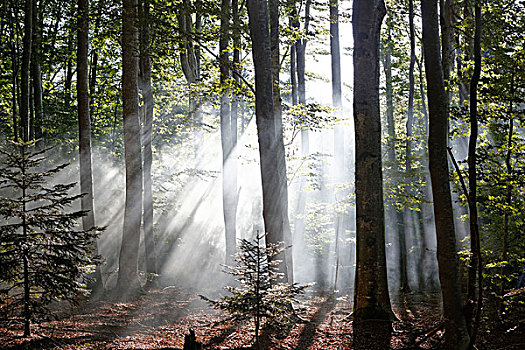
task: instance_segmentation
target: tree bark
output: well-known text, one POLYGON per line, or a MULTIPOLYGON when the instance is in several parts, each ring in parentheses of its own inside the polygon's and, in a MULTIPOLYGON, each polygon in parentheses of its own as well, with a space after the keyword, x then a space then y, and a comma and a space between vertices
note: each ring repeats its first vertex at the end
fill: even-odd
MULTIPOLYGON (((471 237, 471 257, 469 269, 468 303, 476 304, 476 309, 474 313, 474 320, 470 332, 470 338, 469 349, 473 349, 478 332, 483 301, 482 294, 482 268, 480 238, 478 223, 477 196, 477 172, 476 168, 477 158, 476 154, 478 134, 478 84, 480 80, 482 59, 481 54, 481 5, 479 0, 475 0, 475 7, 474 64, 474 70, 470 85, 470 125, 471 129, 469 143, 468 160, 469 176, 469 221, 471 237), (476 280, 477 282, 477 295, 476 292, 476 280)), ((472 315, 466 315, 468 324, 472 315)))
MULTIPOLYGON (((414 22, 414 11, 413 0, 409 0, 409 21, 410 43, 409 83, 409 96, 407 114, 406 129, 405 152, 405 173, 408 181, 407 190, 408 195, 412 195, 413 190, 411 185, 413 178, 410 174, 412 166, 412 142, 413 134, 414 112, 415 81, 414 74, 416 57, 415 48, 416 44, 414 22)), ((409 228, 411 224, 410 219, 413 213, 410 209, 408 204, 405 204, 404 213, 405 220, 404 227, 404 232, 405 248, 403 253, 405 254, 405 264, 408 265, 407 260, 406 238, 409 233, 409 228)), ((407 277, 406 285, 406 289, 410 290, 407 277)), ((417 270, 421 271, 421 264, 418 264, 417 270)), ((407 266, 405 266, 404 271, 407 275, 407 266)), ((417 274, 421 277, 421 272, 417 274)))
MULTIPOLYGON (((297 204, 295 213, 294 234, 297 241, 301 242, 297 248, 301 249, 304 241, 306 208, 307 195, 306 190, 307 180, 305 176, 301 176, 298 194, 297 204)), ((297 84, 297 95, 299 104, 306 105, 305 68, 305 56, 306 52, 307 38, 304 37, 296 41, 296 53, 297 57, 296 62, 297 84)), ((309 134, 307 124, 303 121, 299 123, 302 124, 301 137, 301 155, 305 160, 309 155, 309 134)), ((310 14, 311 0, 306 0, 305 4, 304 31, 303 35, 307 36, 310 22, 310 14)), ((294 18, 296 22, 294 25, 299 30, 299 20, 294 18)), ((297 13, 294 17, 298 17, 297 13)))
MULTIPOLYGON (((271 52, 267 2, 258 0, 247 0, 247 5, 249 20, 250 35, 252 43, 252 53, 255 70, 256 98, 256 120, 258 136, 261 172, 263 196, 263 214, 266 236, 266 244, 284 242, 283 227, 284 209, 282 205, 281 195, 282 191, 279 187, 281 183, 279 174, 283 171, 280 167, 285 166, 284 149, 279 149, 283 144, 276 139, 276 127, 273 102, 271 52)), ((279 264, 279 270, 286 279, 288 275, 286 264, 279 264)), ((284 256, 282 252, 274 259, 284 261, 284 256)))
POLYGON ((143 218, 145 245, 146 267, 147 273, 152 274, 157 273, 156 251, 153 224, 153 203, 152 180, 152 150, 153 116, 154 109, 152 87, 152 75, 150 49, 150 0, 141 0, 140 59, 141 83, 143 102, 143 126, 142 130, 143 150, 143 218))
POLYGON ((26 0, 24 10, 25 14, 24 21, 24 27, 23 48, 21 70, 21 90, 20 119, 20 126, 22 130, 22 140, 26 142, 29 140, 29 125, 30 91, 30 83, 29 81, 30 71, 31 53, 32 49, 33 17, 32 13, 33 9, 33 0, 26 0))
MULTIPOLYGON (((390 175, 396 179, 395 184, 397 185, 401 177, 401 166, 396 156, 395 147, 396 149, 397 137, 395 128, 394 109, 395 109, 394 102, 393 79, 392 74, 392 61, 391 57, 393 49, 393 42, 391 34, 392 25, 390 16, 387 16, 387 42, 383 44, 385 51, 383 59, 383 64, 385 73, 386 85, 386 110, 387 132, 390 141, 388 145, 387 158, 391 165, 392 170, 390 175)), ((395 203, 391 202, 388 209, 392 212, 395 217, 395 231, 397 234, 397 253, 398 267, 400 271, 400 291, 406 293, 410 291, 408 283, 407 261, 406 234, 405 236, 407 226, 405 225, 406 213, 396 207, 395 203)))
POLYGON ((35 139, 40 140, 43 136, 43 95, 41 71, 41 59, 40 55, 41 47, 41 23, 38 14, 38 8, 36 0, 33 0, 33 8, 32 12, 33 20, 32 48, 31 71, 33 90, 34 121, 33 126, 35 139))
MULTIPOLYGON (((88 77, 88 49, 89 45, 88 32, 89 28, 88 24, 89 18, 89 0, 78 0, 77 49, 77 104, 78 110, 79 144, 80 188, 84 195, 81 200, 81 209, 88 213, 82 218, 83 230, 89 230, 95 227, 95 218, 92 167, 91 140, 91 128, 89 108, 88 77)), ((94 292, 99 292, 103 290, 103 283, 100 268, 97 264, 94 277, 95 281, 92 287, 94 292)), ((96 240, 94 243, 94 254, 98 256, 98 248, 96 240)))
POLYGON ((123 0, 122 25, 122 89, 124 132, 124 142, 126 173, 126 194, 123 231, 119 260, 119 272, 117 284, 117 290, 124 291, 132 291, 139 288, 138 271, 138 253, 142 212, 142 170, 141 149, 138 98, 138 34, 137 25, 138 21, 137 10, 137 0, 123 0))
POLYGON ((448 99, 445 89, 443 69, 440 56, 437 0, 422 0, 423 36, 423 46, 425 58, 425 66, 430 117, 429 126, 429 163, 434 203, 434 211, 437 240, 437 253, 445 322, 445 348, 462 350, 468 346, 469 340, 465 319, 462 308, 461 290, 458 275, 459 271, 449 178, 449 172, 447 154, 447 143, 448 99))
MULTIPOLYGON (((341 62, 340 53, 339 28, 339 21, 338 0, 329 0, 330 24, 330 45, 331 61, 332 105, 336 110, 335 112, 336 122, 334 129, 334 145, 335 171, 334 182, 337 184, 344 182, 344 161, 345 157, 344 150, 344 127, 339 120, 343 117, 342 104, 341 62)), ((334 291, 337 286, 339 264, 339 242, 344 233, 344 212, 338 211, 335 218, 335 252, 336 260, 334 284, 334 291)), ((337 206, 337 191, 334 199, 337 206)))
POLYGON ((379 93, 379 63, 380 29, 386 10, 384 2, 380 0, 369 1, 365 0, 354 0, 353 9, 353 18, 354 54, 353 58, 354 68, 354 108, 356 167, 355 177, 357 238, 356 273, 354 295, 354 349, 384 349, 389 347, 392 328, 391 321, 393 316, 388 292, 385 250, 385 232, 381 151, 381 131, 379 93))
POLYGON ((222 0, 221 7, 221 19, 220 30, 219 51, 221 94, 220 116, 221 130, 221 139, 223 159, 223 212, 225 227, 225 233, 226 253, 225 260, 227 264, 231 264, 233 260, 232 256, 236 251, 236 208, 235 197, 237 189, 233 188, 232 175, 237 170, 232 168, 231 159, 233 147, 230 103, 230 70, 228 46, 230 37, 229 32, 231 28, 230 23, 230 16, 231 4, 230 0, 222 0))
MULTIPOLYGON (((280 54, 279 31, 279 6, 280 0, 269 0, 270 34, 271 59, 272 69, 272 90, 274 111, 276 139, 277 142, 283 142, 282 113, 280 87, 280 54)), ((286 171, 286 166, 280 165, 279 181, 280 197, 282 209, 283 221, 283 238, 286 246, 292 246, 292 241, 288 213, 288 191, 286 171)), ((293 279, 293 260, 292 248, 285 250, 285 263, 287 266, 288 275, 287 278, 288 282, 292 283, 293 279)), ((284 151, 284 145, 277 145, 277 149, 284 151)), ((278 156, 278 159, 285 159, 285 154, 278 156)))

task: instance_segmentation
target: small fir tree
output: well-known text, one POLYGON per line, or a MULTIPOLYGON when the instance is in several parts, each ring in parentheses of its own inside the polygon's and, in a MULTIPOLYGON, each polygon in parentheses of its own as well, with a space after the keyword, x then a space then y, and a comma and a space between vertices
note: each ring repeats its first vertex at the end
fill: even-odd
POLYGON ((226 296, 216 301, 200 296, 211 303, 215 308, 224 310, 237 319, 253 319, 255 327, 254 335, 256 348, 259 348, 259 331, 264 320, 268 330, 279 331, 291 326, 297 318, 291 306, 309 285, 292 284, 279 282, 284 277, 282 273, 278 272, 278 265, 282 262, 275 258, 286 249, 282 244, 268 244, 264 246, 260 243, 265 236, 261 235, 252 241, 240 239, 239 253, 233 255, 237 266, 226 266, 226 273, 235 276, 239 286, 228 286, 224 289, 230 292, 232 296, 226 296))
POLYGON ((78 221, 86 213, 82 211, 65 211, 71 204, 82 196, 68 194, 76 183, 49 185, 48 180, 68 165, 66 164, 55 166, 48 170, 41 170, 41 164, 48 149, 37 149, 34 142, 13 143, 12 149, 0 148, 3 166, 0 171, 0 292, 8 297, 9 303, 9 315, 13 317, 22 317, 24 324, 24 336, 31 336, 31 322, 41 317, 52 315, 47 307, 52 301, 67 300, 72 301, 79 293, 86 292, 85 285, 82 281, 96 261, 91 252, 98 228, 85 231, 76 229, 78 221))

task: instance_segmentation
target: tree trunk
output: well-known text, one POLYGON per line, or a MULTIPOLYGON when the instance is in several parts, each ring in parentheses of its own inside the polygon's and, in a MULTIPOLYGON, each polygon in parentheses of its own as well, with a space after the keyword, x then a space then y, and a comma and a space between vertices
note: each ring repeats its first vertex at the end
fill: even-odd
MULTIPOLYGON (((344 183, 344 161, 345 157, 344 150, 344 127, 339 120, 343 117, 342 104, 341 62, 340 53, 339 30, 339 21, 338 0, 330 0, 329 4, 330 10, 330 40, 332 91, 332 104, 335 109, 336 122, 334 130, 334 146, 335 170, 334 183, 339 184, 344 183)), ((335 251, 336 261, 334 283, 334 289, 337 289, 337 284, 339 265, 339 242, 343 236, 344 232, 344 212, 338 209, 335 219, 335 251)), ((338 208, 337 187, 334 199, 336 204, 336 208, 338 208)))
MULTIPOLYGON (((515 82, 514 72, 511 78, 509 114, 510 118, 509 123, 509 127, 507 143, 507 151, 505 159, 506 170, 508 179, 512 179, 513 173, 513 167, 511 162, 512 152, 512 146, 514 134, 514 116, 515 82)), ((504 219, 502 253, 501 258, 503 262, 508 262, 509 254, 509 225, 510 215, 508 208, 504 211, 504 219)), ((499 310, 502 315, 505 310, 505 306, 503 297, 505 293, 505 285, 506 267, 504 264, 501 268, 500 273, 501 279, 499 291, 500 301, 499 310)), ((513 197, 512 194, 514 186, 511 184, 507 184, 506 195, 506 205, 509 209, 512 206, 513 197)))
POLYGON ((143 150, 143 184, 144 188, 143 199, 143 218, 145 245, 146 267, 147 273, 152 274, 157 273, 156 260, 156 253, 153 226, 153 203, 152 180, 152 150, 153 116, 153 100, 151 72, 149 13, 150 13, 150 0, 141 0, 141 13, 140 52, 141 82, 143 101, 143 126, 142 130, 143 150))
MULTIPOLYGON (((306 208, 307 195, 306 190, 307 180, 305 176, 301 176, 295 213, 294 234, 297 241, 301 242, 297 247, 297 249, 301 249, 304 241, 306 208)), ((297 85, 298 104, 306 105, 305 69, 305 59, 307 40, 306 38, 301 38, 295 43, 297 56, 296 63, 297 85)), ((305 160, 309 155, 309 134, 307 126, 307 123, 302 122, 301 139, 301 155, 305 160)), ((306 0, 305 6, 304 29, 303 35, 307 35, 309 29, 311 0, 306 0)), ((299 29, 299 24, 297 18, 295 25, 296 29, 299 29)), ((297 13, 294 17, 298 17, 297 13)))
MULTIPOLYGON (((411 196, 413 191, 411 185, 413 182, 413 177, 409 175, 411 173, 412 163, 412 142, 413 134, 414 112, 415 81, 414 74, 416 57, 415 48, 416 44, 414 22, 414 11, 413 0, 409 0, 409 21, 410 43, 409 83, 409 96, 407 113, 406 130, 405 153, 405 169, 406 179, 408 180, 407 193, 411 196)), ((409 228, 412 224, 410 219, 413 213, 410 209, 408 204, 405 204, 404 215, 406 219, 406 223, 404 225, 404 240, 408 236, 409 228)), ((407 280, 406 289, 409 290, 408 279, 407 280)), ((421 264, 418 264, 418 272, 421 268, 421 264)), ((406 244, 404 254, 407 255, 406 244)), ((405 265, 404 272, 406 273, 407 267, 405 265)), ((405 259, 405 263, 407 264, 407 259, 405 259)))
POLYGON ((354 297, 354 349, 389 349, 391 330, 392 311, 388 292, 385 250, 385 232, 381 151, 381 131, 379 93, 379 56, 381 23, 386 13, 385 3, 381 0, 354 0, 353 8, 354 68, 354 108, 356 167, 355 176, 357 239, 356 271, 354 297))
POLYGON ((19 62, 17 46, 15 39, 17 36, 16 23, 18 22, 17 13, 11 5, 11 12, 9 15, 9 21, 10 31, 9 42, 11 58, 12 80, 12 90, 11 88, 12 97, 11 101, 12 105, 13 138, 14 142, 19 140, 19 131, 18 108, 18 90, 19 86, 18 82, 19 62))
MULTIPOLYGON (((394 98, 392 68, 392 61, 391 57, 393 49, 393 41, 391 35, 391 31, 392 25, 390 16, 387 16, 387 42, 383 44, 385 48, 383 63, 386 81, 386 111, 387 131, 389 139, 387 158, 391 165, 392 170, 390 176, 395 178, 395 182, 396 186, 401 177, 401 166, 397 159, 395 150, 397 141, 397 137, 395 129, 394 108, 394 98)), ((397 250, 398 266, 400 273, 400 291, 405 293, 409 292, 407 265, 406 233, 405 216, 406 213, 397 208, 394 202, 391 202, 388 209, 391 210, 395 217, 395 231, 397 234, 397 250)))
MULTIPOLYGON (((78 0, 77 49, 77 100, 78 110, 79 144, 80 184, 81 191, 84 195, 81 200, 81 209, 88 213, 82 218, 83 230, 89 230, 95 227, 95 218, 92 167, 91 140, 91 127, 89 109, 88 78, 88 51, 89 43, 88 38, 89 4, 89 0, 78 0)), ((93 288, 94 292, 99 292, 103 290, 103 284, 100 266, 96 266, 93 288)), ((98 248, 96 240, 93 254, 98 255, 98 248)))
POLYGON ((26 0, 25 3, 24 31, 22 60, 21 69, 21 88, 20 121, 22 132, 22 141, 29 141, 29 125, 30 91, 30 84, 29 80, 32 43, 32 35, 33 31, 32 27, 33 17, 32 13, 33 9, 32 2, 35 0, 26 0))
POLYGON ((231 264, 233 260, 232 256, 236 251, 236 209, 235 196, 238 188, 233 188, 232 175, 237 170, 232 168, 231 160, 233 147, 230 102, 230 89, 229 84, 230 72, 228 43, 229 45, 230 17, 231 4, 230 0, 222 0, 221 11, 220 39, 219 44, 220 79, 222 92, 221 97, 220 113, 221 127, 221 140, 223 159, 223 211, 225 227, 226 257, 225 258, 226 264, 231 264))
MULTIPOLYGON (((269 0, 270 32, 271 61, 272 67, 272 90, 275 122, 276 142, 282 142, 283 138, 281 98, 280 89, 280 56, 279 33, 279 4, 280 0, 269 0)), ((282 209, 283 221, 283 237, 286 246, 292 246, 292 241, 288 213, 288 191, 286 171, 286 167, 280 164, 279 182, 280 180, 279 189, 281 190, 280 197, 282 209)), ((292 248, 285 250, 285 260, 284 262, 287 266, 288 275, 287 279, 291 284, 293 281, 293 259, 292 248)), ((277 149, 284 151, 284 145, 277 145, 277 149)), ((285 154, 279 156, 279 159, 285 159, 285 154)))
MULTIPOLYGON (((97 83, 98 65, 98 50, 93 48, 92 53, 91 62, 90 66, 89 87, 90 111, 90 118, 94 118, 95 116, 94 102, 97 83)), ((96 16, 95 14, 96 19, 94 32, 93 36, 96 38, 98 36, 98 32, 100 25, 101 16, 100 13, 100 9, 98 9, 96 16)))
POLYGON ((124 291, 132 291, 139 288, 138 271, 138 258, 142 209, 142 169, 139 115, 138 98, 138 36, 137 25, 138 21, 137 10, 137 0, 123 0, 122 27, 122 89, 124 132, 124 142, 126 173, 126 194, 123 231, 119 260, 119 272, 117 284, 117 290, 124 291))
MULTIPOLYGON (((268 21, 268 9, 265 1, 255 0, 248 0, 247 4, 249 19, 250 36, 252 43, 252 53, 255 71, 256 97, 256 119, 258 136, 261 172, 263 196, 263 215, 267 244, 283 242, 283 226, 284 210, 281 197, 282 191, 279 187, 281 183, 279 174, 283 171, 280 167, 285 166, 284 151, 279 149, 283 144, 276 139, 276 127, 273 103, 272 84, 272 74, 270 40, 268 21)), ((279 264, 279 271, 284 274, 285 278, 288 276, 286 264, 279 264)), ((284 254, 280 253, 275 259, 284 261, 284 254)))
MULTIPOLYGON (((469 270, 468 304, 476 302, 475 318, 471 328, 469 349, 473 348, 477 336, 481 314, 481 310, 483 302, 482 295, 482 268, 480 238, 478 223, 477 196, 477 187, 476 154, 478 134, 478 84, 480 79, 482 58, 481 53, 481 5, 479 0, 475 0, 475 31, 474 54, 475 58, 473 75, 470 84, 470 125, 471 129, 469 143, 468 160, 469 176, 469 219, 471 238, 471 258, 469 270), (478 283, 476 293, 476 279, 478 283)), ((472 314, 467 316, 467 324, 471 321, 472 314)))
POLYGON ((33 0, 33 8, 32 12, 33 20, 33 31, 31 68, 31 72, 33 88, 34 123, 33 124, 35 139, 40 140, 43 136, 43 104, 42 97, 43 93, 42 88, 41 65, 41 59, 40 55, 41 47, 41 25, 38 14, 38 8, 35 0, 33 0))
POLYGON ((449 177, 449 172, 447 156, 447 129, 448 111, 447 104, 448 98, 446 93, 440 54, 437 6, 437 0, 422 0, 423 42, 428 100, 430 113, 429 134, 428 146, 429 150, 429 163, 434 203, 434 211, 437 240, 437 252, 445 321, 445 348, 461 350, 468 346, 469 340, 465 319, 462 311, 461 290, 458 275, 459 271, 449 177))

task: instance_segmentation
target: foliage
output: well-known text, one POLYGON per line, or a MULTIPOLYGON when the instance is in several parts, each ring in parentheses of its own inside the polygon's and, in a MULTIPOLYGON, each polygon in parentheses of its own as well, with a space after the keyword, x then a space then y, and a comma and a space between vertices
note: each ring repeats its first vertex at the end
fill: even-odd
POLYGON ((214 307, 226 311, 236 318, 243 319, 253 319, 255 323, 255 334, 256 344, 259 344, 259 327, 264 319, 268 329, 278 332, 293 325, 295 318, 291 304, 297 301, 297 296, 303 293, 307 285, 279 283, 283 276, 278 270, 278 266, 282 261, 275 259, 286 249, 280 244, 267 244, 263 248, 262 241, 265 236, 261 235, 252 241, 240 239, 239 253, 235 254, 237 265, 233 267, 228 266, 226 272, 234 276, 239 285, 225 287, 233 295, 223 297, 216 301, 200 296, 205 300, 209 301, 214 307))
POLYGON ((0 173, 0 188, 3 194, 0 198, 0 216, 3 222, 0 226, 0 292, 9 296, 8 312, 12 316, 18 315, 24 319, 26 337, 30 334, 30 322, 50 314, 48 306, 52 301, 67 300, 72 301, 78 294, 87 292, 83 279, 91 269, 96 261, 92 256, 93 243, 98 234, 95 227, 88 230, 75 229, 80 218, 86 214, 86 212, 67 209, 83 195, 70 195, 76 183, 49 185, 50 179, 68 164, 59 165, 43 171, 41 167, 47 149, 37 149, 34 142, 28 143, 14 143, 11 149, 0 149, 4 165, 0 173))

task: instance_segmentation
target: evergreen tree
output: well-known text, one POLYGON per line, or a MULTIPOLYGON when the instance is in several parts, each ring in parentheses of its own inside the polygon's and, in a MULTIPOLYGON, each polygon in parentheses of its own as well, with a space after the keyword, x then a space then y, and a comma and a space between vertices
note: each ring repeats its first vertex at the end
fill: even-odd
POLYGON ((83 194, 71 195, 70 191, 76 183, 49 185, 49 179, 68 165, 62 164, 43 171, 41 164, 48 149, 36 150, 34 142, 14 143, 13 149, 1 148, 3 167, 0 172, 0 215, 2 219, 0 227, 0 292, 8 295, 11 301, 9 313, 13 316, 22 318, 24 322, 24 336, 31 336, 30 323, 40 317, 50 315, 47 305, 54 301, 63 300, 71 301, 80 293, 86 292, 83 278, 95 262, 91 254, 97 234, 95 227, 85 230, 75 229, 80 218, 85 215, 85 211, 66 211, 70 205, 81 198, 83 194))
POLYGON ((296 297, 303 292, 309 285, 290 284, 278 282, 283 280, 284 273, 280 272, 278 266, 281 262, 275 258, 286 249, 280 244, 268 243, 264 246, 261 242, 264 236, 260 235, 255 240, 251 241, 244 239, 240 240, 239 253, 235 254, 236 266, 232 267, 228 266, 226 272, 236 277, 239 286, 227 286, 226 290, 232 294, 216 301, 200 296, 211 303, 214 307, 226 311, 236 318, 241 319, 253 319, 255 326, 255 346, 259 348, 259 331, 264 318, 268 329, 278 331, 291 326, 295 320, 293 310, 290 306, 292 302, 296 301, 296 297))

